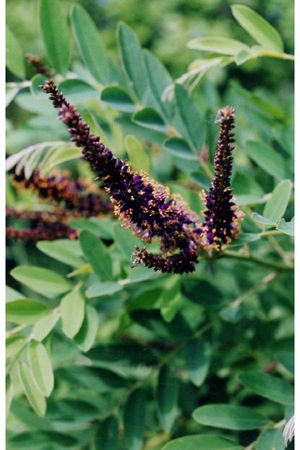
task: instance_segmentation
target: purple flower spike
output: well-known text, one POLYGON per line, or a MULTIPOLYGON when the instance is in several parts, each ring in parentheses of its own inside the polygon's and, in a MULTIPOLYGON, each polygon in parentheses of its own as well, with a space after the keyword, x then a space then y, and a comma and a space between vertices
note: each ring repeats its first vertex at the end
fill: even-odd
POLYGON ((218 121, 220 125, 220 132, 217 146, 217 150, 214 161, 215 173, 210 189, 205 199, 207 209, 204 212, 205 219, 203 225, 203 231, 201 241, 204 248, 210 252, 214 249, 220 251, 223 244, 229 244, 231 240, 238 237, 239 231, 239 221, 243 215, 235 203, 230 185, 230 181, 232 170, 232 165, 233 159, 232 155, 234 148, 234 136, 233 132, 235 117, 235 112, 232 107, 227 106, 219 110, 218 115, 218 121))
POLYGON ((115 212, 121 219, 126 227, 131 229, 138 237, 149 243, 156 237, 160 239, 161 255, 153 255, 144 248, 135 252, 136 263, 143 263, 147 266, 165 272, 185 273, 193 271, 200 245, 201 226, 198 222, 198 216, 188 209, 184 202, 175 197, 171 197, 167 188, 149 180, 143 173, 134 173, 125 162, 115 157, 109 149, 101 142, 99 137, 91 134, 89 126, 83 121, 75 107, 68 103, 64 97, 58 90, 53 81, 49 80, 43 86, 43 91, 49 94, 54 106, 59 109, 59 116, 68 128, 71 139, 76 145, 82 148, 83 157, 87 160, 108 193, 115 208, 115 212))

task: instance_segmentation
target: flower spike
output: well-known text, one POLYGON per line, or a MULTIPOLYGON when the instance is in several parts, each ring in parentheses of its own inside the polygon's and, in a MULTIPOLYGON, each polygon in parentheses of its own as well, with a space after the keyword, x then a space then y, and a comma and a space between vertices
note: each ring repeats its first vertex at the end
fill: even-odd
POLYGON ((232 168, 234 144, 234 138, 233 129, 235 125, 235 112, 232 107, 227 106, 219 110, 217 120, 220 125, 220 131, 214 163, 215 172, 210 189, 205 199, 207 209, 203 213, 205 217, 203 224, 202 245, 209 253, 214 249, 220 251, 223 244, 229 244, 231 240, 237 238, 239 233, 239 221, 243 215, 235 203, 230 182, 232 172, 232 168))
POLYGON ((106 213, 112 211, 112 206, 108 200, 102 193, 96 193, 92 191, 91 186, 79 179, 75 181, 71 179, 67 172, 61 173, 58 171, 52 175, 47 177, 42 177, 36 169, 29 178, 25 177, 24 171, 18 174, 14 173, 13 184, 19 189, 23 187, 28 188, 37 193, 39 198, 48 200, 58 205, 63 205, 66 212, 73 212, 74 216, 78 215, 87 217, 92 216, 96 216, 102 213, 106 213))
POLYGON ((123 222, 126 227, 131 229, 135 234, 149 244, 153 238, 160 238, 161 255, 153 255, 145 249, 135 251, 136 263, 142 262, 147 266, 166 272, 184 273, 193 271, 200 245, 201 226, 198 222, 198 218, 196 214, 189 210, 184 202, 175 197, 170 196, 167 188, 152 181, 142 173, 133 172, 127 163, 114 156, 111 151, 101 142, 99 137, 91 134, 89 126, 84 122, 74 106, 67 101, 51 79, 43 84, 43 91, 49 94, 54 106, 59 109, 59 117, 67 126, 72 141, 82 149, 83 156, 102 182, 105 189, 108 193, 115 208, 115 212, 123 222))

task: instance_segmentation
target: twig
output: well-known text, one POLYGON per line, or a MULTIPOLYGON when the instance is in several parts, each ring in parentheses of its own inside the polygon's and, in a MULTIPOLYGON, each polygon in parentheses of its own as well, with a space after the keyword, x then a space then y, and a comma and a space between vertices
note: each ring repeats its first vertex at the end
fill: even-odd
POLYGON ((250 255, 245 255, 232 251, 227 250, 224 254, 220 255, 220 257, 225 257, 235 259, 242 260, 246 262, 251 262, 257 264, 274 269, 274 270, 283 271, 292 271, 294 270, 293 266, 289 266, 285 264, 282 264, 276 263, 267 259, 265 259, 257 257, 250 255))
POLYGON ((241 295, 228 305, 228 307, 232 308, 236 308, 237 307, 248 297, 252 294, 254 293, 262 287, 273 281, 280 273, 274 271, 265 276, 260 280, 252 287, 243 293, 241 295))

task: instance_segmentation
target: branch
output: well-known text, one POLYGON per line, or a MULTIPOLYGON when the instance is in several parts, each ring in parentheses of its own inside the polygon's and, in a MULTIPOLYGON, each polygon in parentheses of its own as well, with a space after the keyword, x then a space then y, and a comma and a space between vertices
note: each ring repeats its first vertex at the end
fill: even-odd
POLYGON ((276 263, 267 259, 257 257, 250 255, 245 255, 231 251, 227 250, 227 251, 220 255, 219 257, 223 258, 226 257, 228 258, 241 260, 246 262, 250 262, 264 266, 275 270, 282 271, 293 271, 295 267, 289 265, 276 263))

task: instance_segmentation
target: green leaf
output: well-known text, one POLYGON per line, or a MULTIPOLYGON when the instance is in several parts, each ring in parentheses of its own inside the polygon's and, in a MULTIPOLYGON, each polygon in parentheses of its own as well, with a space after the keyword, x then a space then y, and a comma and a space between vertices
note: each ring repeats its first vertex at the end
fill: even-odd
POLYGON ((66 296, 63 297, 60 306, 60 310, 62 325, 62 329, 67 337, 72 338, 77 334, 80 329, 84 319, 85 306, 85 302, 79 290, 69 292, 66 296))
POLYGON ((105 84, 109 82, 110 71, 109 66, 109 61, 105 47, 98 31, 93 21, 87 12, 79 5, 75 5, 72 10, 71 19, 74 36, 84 62, 92 76, 99 82, 105 84))
POLYGON ((180 285, 178 277, 175 275, 169 277, 169 279, 165 281, 163 290, 156 305, 155 306, 159 308, 162 316, 166 322, 171 322, 177 314, 178 310, 182 307, 184 302, 180 290, 180 285))
POLYGON ((70 289, 70 283, 61 276, 54 272, 50 270, 39 267, 22 265, 17 267, 10 272, 13 278, 27 286, 33 290, 45 296, 45 297, 52 298, 64 293, 70 289))
POLYGON ((18 367, 18 373, 21 385, 23 389, 25 395, 28 401, 36 413, 36 414, 40 416, 44 416, 46 411, 46 403, 45 398, 40 392, 32 381, 32 373, 28 364, 19 360, 17 367, 18 367))
POLYGON ((140 240, 135 236, 131 233, 131 231, 123 227, 118 223, 115 223, 114 227, 113 228, 113 234, 115 242, 118 248, 119 252, 121 252, 127 260, 130 260, 135 247, 137 245, 140 243, 140 240))
POLYGON ((75 228, 88 231, 94 235, 102 238, 103 239, 111 240, 112 238, 111 230, 113 224, 111 219, 107 218, 100 218, 92 217, 88 219, 84 218, 74 219, 70 221, 70 225, 75 228))
POLYGON ((105 245, 94 235, 88 231, 82 231, 80 234, 80 243, 84 254, 87 260, 93 268, 97 276, 102 280, 112 280, 112 262, 111 257, 105 245))
POLYGON ((15 98, 18 94, 20 90, 20 88, 18 87, 14 87, 6 86, 6 97, 5 95, 6 101, 6 106, 7 108, 10 104, 15 98))
POLYGON ((177 107, 178 113, 184 126, 185 131, 184 136, 192 145, 196 149, 201 150, 202 147, 205 141, 205 130, 204 119, 202 114, 200 110, 194 101, 190 96, 185 88, 181 84, 176 84, 175 89, 175 96, 177 107))
POLYGON ((290 220, 292 221, 286 222, 283 218, 280 222, 278 226, 278 230, 282 231, 283 233, 288 235, 290 236, 294 236, 294 218, 290 220))
POLYGON ((71 267, 78 268, 84 265, 84 260, 80 257, 81 251, 79 244, 75 241, 71 241, 67 239, 59 239, 54 241, 39 241, 37 244, 37 248, 44 253, 54 259, 66 264, 71 267))
POLYGON ((49 313, 42 318, 35 322, 33 329, 33 336, 35 340, 40 341, 44 340, 52 330, 55 326, 59 318, 59 313, 55 310, 51 310, 49 313))
POLYGON ((10 410, 11 404, 14 397, 14 391, 13 386, 11 381, 11 377, 8 375, 6 375, 6 416, 7 416, 10 410))
POLYGON ((182 293, 191 301, 203 306, 207 309, 219 309, 224 301, 224 299, 221 291, 214 285, 205 280, 191 279, 183 280, 182 285, 182 293))
POLYGON ((115 450, 119 448, 119 436, 118 438, 119 430, 118 421, 116 417, 111 417, 101 424, 95 438, 95 446, 96 444, 95 450, 99 449, 104 450, 115 450))
POLYGON ((241 65, 250 59, 253 55, 253 52, 252 54, 251 49, 247 50, 242 50, 236 54, 234 60, 237 65, 241 65))
POLYGON ((43 95, 43 91, 41 90, 41 86, 47 79, 48 78, 44 75, 37 73, 38 74, 34 75, 31 81, 31 85, 30 89, 32 94, 38 96, 43 95))
POLYGON ((58 0, 40 0, 40 23, 42 35, 49 59, 56 72, 63 74, 68 70, 70 55, 70 39, 67 21, 64 12, 61 2, 58 0))
POLYGON ((253 38, 257 42, 265 49, 278 52, 283 52, 283 45, 282 40, 279 34, 267 21, 254 11, 250 8, 244 5, 234 5, 231 7, 233 15, 238 22, 253 38))
POLYGON ((167 127, 164 121, 161 116, 157 111, 152 108, 147 107, 142 109, 135 113, 132 119, 134 123, 135 123, 145 128, 146 128, 157 131, 161 133, 166 133, 167 131, 167 127))
POLYGON ((229 55, 237 55, 240 51, 245 51, 249 48, 246 45, 239 41, 231 39, 219 37, 206 37, 202 38, 198 38, 194 39, 188 43, 188 48, 203 51, 220 54, 229 55))
POLYGON ((266 172, 278 179, 284 179, 286 171, 285 168, 285 161, 282 156, 271 147, 264 143, 256 141, 250 140, 245 143, 245 145, 243 148, 247 155, 251 159, 266 172))
POLYGON ((188 342, 186 346, 186 361, 187 369, 189 377, 193 384, 199 387, 204 381, 208 373, 210 361, 210 348, 207 342, 206 342, 202 338, 198 339, 193 339, 188 342))
POLYGON ((142 170, 149 174, 150 166, 150 161, 148 156, 139 140, 135 136, 131 135, 127 135, 125 139, 125 146, 127 153, 129 157, 129 162, 134 171, 138 171, 142 170))
POLYGON ((56 166, 68 161, 81 158, 82 154, 81 150, 77 147, 73 147, 69 145, 61 145, 63 146, 58 146, 52 149, 51 154, 50 152, 41 163, 40 166, 41 176, 45 176, 56 166))
POLYGON ((119 283, 115 282, 111 282, 107 281, 109 282, 95 282, 89 286, 86 292, 87 299, 88 298, 93 298, 98 297, 115 294, 116 293, 122 290, 122 286, 119 283))
POLYGON ((203 425, 232 430, 250 430, 259 428, 267 424, 267 420, 252 408, 240 406, 223 404, 212 404, 199 407, 193 413, 193 417, 196 422, 203 425))
POLYGON ((289 371, 293 374, 294 372, 294 352, 286 351, 279 351, 275 356, 278 361, 289 371))
POLYGON ((126 446, 132 450, 139 450, 142 448, 145 422, 146 401, 145 394, 142 390, 136 390, 130 397, 125 406, 124 419, 124 429, 126 446))
POLYGON ((172 84, 172 79, 168 72, 164 66, 154 54, 147 50, 144 50, 144 58, 149 85, 154 98, 155 98, 157 106, 159 107, 160 111, 165 118, 172 118, 173 112, 173 105, 169 102, 163 101, 162 98, 163 94, 168 87, 172 84))
POLYGON ((242 450, 242 447, 222 437, 210 435, 201 434, 199 435, 185 436, 174 440, 169 442, 164 446, 163 446, 162 450, 224 450, 242 450))
POLYGON ((59 85, 59 89, 70 102, 75 103, 84 103, 92 99, 97 100, 99 95, 98 91, 90 84, 81 79, 72 78, 74 79, 66 79, 62 81, 59 85))
POLYGON ((124 23, 121 22, 118 27, 118 38, 120 55, 124 71, 129 81, 130 85, 134 90, 139 99, 144 99, 147 88, 147 80, 145 67, 142 55, 142 50, 138 39, 133 30, 124 23))
POLYGON ((25 67, 23 53, 20 47, 18 42, 10 30, 6 27, 6 65, 11 72, 15 75, 22 79, 26 78, 25 77, 25 67))
POLYGON ((6 357, 7 361, 8 359, 13 357, 19 353, 23 348, 24 350, 25 339, 22 337, 16 336, 12 336, 6 339, 6 357))
POLYGON ((114 86, 109 86, 103 89, 101 93, 101 100, 109 105, 118 111, 131 113, 135 111, 136 107, 134 103, 131 98, 125 90, 119 86, 113 85, 114 86))
POLYGON ((264 397, 275 402, 285 405, 293 405, 294 399, 292 386, 285 380, 268 374, 262 373, 258 371, 249 371, 251 372, 246 372, 239 375, 239 380, 242 384, 253 392, 260 396, 264 397))
POLYGON ((272 227, 276 226, 276 223, 269 219, 255 212, 251 214, 251 216, 254 221, 258 224, 267 227, 272 227))
POLYGON ((22 325, 31 325, 35 323, 49 312, 49 309, 43 304, 33 300, 23 299, 9 302, 6 306, 6 317, 7 321, 22 325))
POLYGON ((160 422, 162 427, 165 432, 170 432, 171 429, 177 415, 177 407, 179 388, 178 381, 173 374, 169 368, 166 366, 161 369, 158 380, 157 393, 157 402, 160 422))
POLYGON ((177 157, 183 159, 191 161, 197 161, 198 159, 197 155, 193 152, 187 141, 182 138, 178 137, 172 137, 167 139, 164 143, 164 147, 168 152, 177 157))
POLYGON ((92 347, 95 341, 97 333, 99 322, 98 314, 94 307, 90 306, 91 305, 86 305, 85 317, 81 327, 79 331, 75 337, 75 341, 81 351, 86 352, 92 347))
POLYGON ((264 208, 263 215, 271 221, 277 224, 285 213, 286 209, 288 205, 292 190, 292 182, 289 180, 282 180, 275 188, 270 199, 267 202, 264 208))
POLYGON ((271 430, 267 430, 262 433, 259 438, 256 447, 257 450, 284 450, 285 448, 284 440, 283 436, 282 431, 281 431, 277 429, 273 429, 271 430))
POLYGON ((14 300, 18 300, 26 297, 18 291, 8 286, 6 286, 6 293, 5 298, 6 296, 6 302, 10 302, 14 300))
POLYGON ((54 378, 52 366, 48 353, 44 345, 39 342, 35 341, 31 341, 28 347, 28 355, 33 377, 37 387, 41 394, 47 397, 49 397, 54 387, 54 378))

